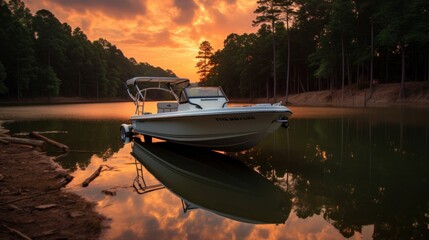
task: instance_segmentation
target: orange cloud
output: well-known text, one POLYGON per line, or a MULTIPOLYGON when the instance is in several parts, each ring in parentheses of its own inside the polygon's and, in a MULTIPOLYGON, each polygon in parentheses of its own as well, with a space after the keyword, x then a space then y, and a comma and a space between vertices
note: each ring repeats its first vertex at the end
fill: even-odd
POLYGON ((122 50, 127 57, 132 57, 141 62, 146 62, 150 64, 174 71, 178 76, 188 77, 193 81, 197 81, 196 57, 200 43, 205 40, 209 41, 215 49, 222 48, 223 42, 230 33, 242 34, 257 31, 250 25, 255 17, 253 13, 256 7, 256 1, 238 0, 162 0, 155 1, 141 0, 76 0, 72 1, 62 0, 23 0, 33 13, 41 9, 46 9, 50 11, 62 22, 66 22, 74 28, 79 27, 83 30, 90 40, 96 40, 103 37, 122 50))
POLYGON ((192 23, 195 13, 198 9, 198 5, 192 0, 174 0, 174 5, 178 10, 179 14, 178 16, 174 18, 174 22, 180 25, 188 24, 192 23))

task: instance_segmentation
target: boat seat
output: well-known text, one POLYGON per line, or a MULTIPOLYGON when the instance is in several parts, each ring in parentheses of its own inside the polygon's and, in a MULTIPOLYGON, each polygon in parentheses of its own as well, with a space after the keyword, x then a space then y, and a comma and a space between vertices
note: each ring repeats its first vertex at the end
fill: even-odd
POLYGON ((157 105, 157 113, 169 112, 173 112, 178 110, 178 108, 179 104, 176 102, 158 102, 157 105))

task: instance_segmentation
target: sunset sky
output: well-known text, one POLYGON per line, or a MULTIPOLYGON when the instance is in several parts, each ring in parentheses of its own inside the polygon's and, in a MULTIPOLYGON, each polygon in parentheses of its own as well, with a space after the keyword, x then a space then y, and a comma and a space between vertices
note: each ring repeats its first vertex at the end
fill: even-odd
POLYGON ((253 12, 256 8, 256 0, 110 0, 23 0, 34 15, 39 9, 46 9, 50 11, 62 22, 66 22, 73 28, 80 27, 86 34, 91 41, 103 38, 115 45, 129 58, 133 57, 139 62, 146 62, 152 65, 171 70, 181 77, 186 77, 194 81, 198 81, 197 69, 195 68, 198 49, 200 43, 205 40, 209 41, 215 50, 222 48, 223 42, 230 33, 240 34, 254 32, 258 29, 251 26, 255 16, 253 12))

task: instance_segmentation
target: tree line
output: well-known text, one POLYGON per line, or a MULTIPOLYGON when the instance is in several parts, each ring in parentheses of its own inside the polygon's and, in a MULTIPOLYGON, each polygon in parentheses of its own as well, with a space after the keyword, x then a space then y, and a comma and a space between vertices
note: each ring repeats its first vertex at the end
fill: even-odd
POLYGON ((105 39, 101 39, 91 42, 79 27, 73 29, 66 23, 62 23, 50 12, 44 9, 37 11, 33 16, 22 0, 0 0, 0 98, 17 98, 46 96, 87 97, 120 97, 125 96, 126 92, 122 90, 122 85, 125 80, 138 75, 165 76, 176 76, 171 70, 164 70, 146 63, 138 63, 134 58, 128 58, 114 45, 105 39))
POLYGON ((258 0, 253 25, 259 27, 256 33, 231 34, 226 38, 222 49, 213 52, 208 41, 201 43, 198 55, 201 85, 221 85, 230 97, 244 97, 248 98, 286 96, 286 102, 288 94, 315 90, 338 89, 356 88, 361 89, 367 88, 373 91, 373 84, 401 82, 399 97, 406 97, 405 81, 429 81, 429 0, 382 0, 378 1, 366 0, 258 0))

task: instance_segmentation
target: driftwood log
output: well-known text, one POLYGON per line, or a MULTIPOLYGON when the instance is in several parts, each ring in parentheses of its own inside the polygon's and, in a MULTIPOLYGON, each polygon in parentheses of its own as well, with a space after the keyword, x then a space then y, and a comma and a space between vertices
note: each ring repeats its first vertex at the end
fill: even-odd
POLYGON ((87 187, 91 181, 92 181, 97 177, 98 177, 101 172, 103 166, 99 166, 99 168, 89 177, 85 180, 82 184, 83 187, 87 187))
POLYGON ((14 233, 18 235, 23 239, 27 240, 31 240, 31 238, 19 231, 13 228, 6 226, 8 225, 3 224, 3 228, 4 227, 9 230, 9 231, 14 233))
POLYGON ((61 143, 57 142, 42 135, 36 132, 33 131, 29 134, 33 137, 37 138, 46 142, 60 149, 64 152, 67 152, 69 149, 69 147, 61 143))
POLYGON ((43 148, 45 143, 43 141, 37 140, 27 139, 23 138, 9 137, 0 137, 1 140, 4 140, 9 142, 21 144, 28 145, 32 146, 39 147, 43 148))

